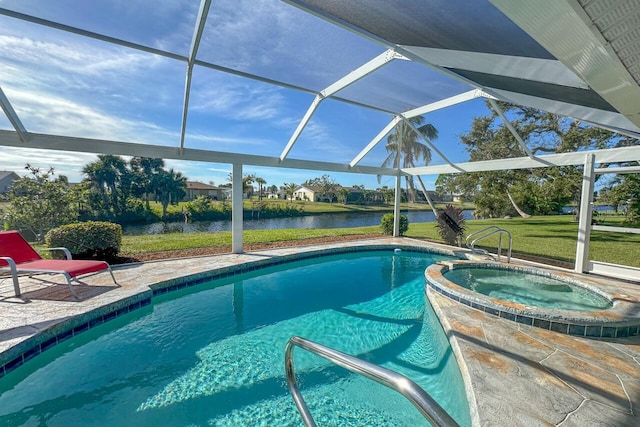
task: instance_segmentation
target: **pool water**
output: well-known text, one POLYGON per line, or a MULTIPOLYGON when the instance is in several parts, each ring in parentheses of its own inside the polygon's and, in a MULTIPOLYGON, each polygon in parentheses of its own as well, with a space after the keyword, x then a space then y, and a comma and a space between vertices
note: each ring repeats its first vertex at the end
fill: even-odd
MULTIPOLYGON (((448 258, 441 255, 373 251, 336 255, 289 263, 219 280, 154 298, 153 304, 89 330, 46 351, 0 379, 0 425, 7 426, 299 426, 303 424, 287 388, 284 367, 284 348, 290 336, 298 335, 407 375, 434 397, 462 426, 472 424, 460 371, 438 320, 424 296, 424 269, 431 263, 448 258)), ((343 426, 408 426, 429 425, 418 411, 400 395, 361 376, 355 375, 299 348, 294 359, 300 389, 318 425, 343 426)))
POLYGON ((446 279, 458 285, 493 298, 534 306, 554 309, 588 311, 604 310, 612 307, 612 302, 603 296, 580 286, 575 285, 547 276, 510 269, 488 268, 456 268, 443 273, 446 279))

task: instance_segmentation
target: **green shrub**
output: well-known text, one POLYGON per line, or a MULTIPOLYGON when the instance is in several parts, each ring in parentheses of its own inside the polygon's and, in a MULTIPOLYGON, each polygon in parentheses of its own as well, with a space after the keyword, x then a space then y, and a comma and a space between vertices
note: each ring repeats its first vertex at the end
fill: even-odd
POLYGON ((48 247, 66 247, 72 254, 74 258, 85 259, 89 259, 94 258, 107 260, 116 256, 120 249, 122 238, 122 230, 121 225, 107 222, 89 221, 85 222, 65 225, 51 230, 45 235, 45 240, 48 247))
MULTIPOLYGON (((381 222, 381 226, 383 234, 388 235, 393 235, 394 221, 394 214, 388 213, 382 216, 381 222)), ((408 224, 409 224, 407 216, 403 215, 400 215, 399 231, 399 235, 402 236, 408 229, 408 224)))
POLYGON ((461 245, 461 239, 466 229, 466 225, 462 209, 453 206, 450 204, 445 207, 445 209, 438 214, 436 226, 441 237, 447 244, 452 245, 456 244, 461 245))
POLYGON ((118 223, 126 225, 132 224, 151 223, 160 221, 160 217, 153 211, 145 209, 144 203, 141 199, 129 197, 126 202, 126 208, 117 218, 118 223))
POLYGON ((184 216, 184 212, 188 212, 189 219, 196 221, 210 221, 230 219, 230 209, 228 212, 224 211, 221 204, 213 201, 210 198, 200 195, 193 200, 186 203, 185 206, 186 210, 183 210, 183 218, 184 216))

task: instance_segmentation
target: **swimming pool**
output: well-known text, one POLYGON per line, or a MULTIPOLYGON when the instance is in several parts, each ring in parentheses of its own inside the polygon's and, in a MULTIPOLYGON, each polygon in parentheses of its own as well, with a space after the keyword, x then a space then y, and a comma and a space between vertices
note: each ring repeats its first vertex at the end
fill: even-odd
MULTIPOLYGON (((421 253, 395 253, 389 250, 335 255, 278 265, 199 285, 154 298, 153 304, 91 329, 52 348, 0 379, 0 422, 4 425, 226 425, 249 425, 282 426, 302 424, 287 389, 284 373, 284 346, 291 335, 299 335, 408 375, 428 392, 462 425, 470 425, 469 410, 460 373, 448 342, 432 309, 424 302, 424 267, 447 256, 421 253)), ((302 393, 319 425, 425 425, 425 421, 413 406, 395 393, 309 354, 297 352, 295 361, 302 393)))

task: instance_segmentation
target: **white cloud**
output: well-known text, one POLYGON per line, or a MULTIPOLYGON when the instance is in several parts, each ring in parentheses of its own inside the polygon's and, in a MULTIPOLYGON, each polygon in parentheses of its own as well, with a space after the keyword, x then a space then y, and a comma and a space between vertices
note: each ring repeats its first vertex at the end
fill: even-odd
POLYGON ((12 147, 3 147, 0 159, 0 170, 14 171, 20 175, 25 175, 25 165, 28 163, 34 167, 46 170, 50 167, 54 168, 57 175, 63 175, 67 176, 70 182, 80 182, 82 179, 82 170, 83 166, 96 160, 96 155, 91 154, 48 150, 42 150, 12 147))
POLYGON ((28 131, 58 135, 83 137, 100 139, 147 142, 162 145, 178 144, 178 136, 150 122, 128 120, 102 112, 94 108, 66 99, 45 93, 31 91, 27 92, 8 89, 5 93, 12 102, 17 113, 27 125, 28 131))
POLYGON ((240 121, 253 120, 270 120, 278 117, 283 106, 284 98, 279 88, 273 87, 258 87, 250 83, 232 83, 223 78, 218 81, 208 79, 206 87, 193 88, 191 98, 191 110, 220 116, 226 118, 240 121))
POLYGON ((175 170, 179 171, 191 181, 195 181, 207 183, 214 182, 215 185, 220 185, 226 183, 228 175, 231 171, 231 165, 217 164, 198 162, 175 160, 165 160, 165 168, 172 168, 175 170))
POLYGON ((188 133, 186 139, 188 143, 184 144, 189 148, 207 149, 214 151, 226 151, 226 149, 238 148, 238 146, 263 146, 266 140, 258 138, 235 137, 219 134, 212 134, 206 135, 198 133, 188 133))
POLYGON ((97 42, 89 39, 79 41, 74 44, 62 41, 41 41, 23 37, 0 35, 0 56, 14 63, 29 67, 37 70, 45 66, 49 73, 37 73, 40 75, 55 75, 66 72, 76 75, 81 75, 104 78, 105 73, 109 74, 114 72, 121 73, 124 69, 134 73, 138 69, 152 67, 156 56, 97 42))

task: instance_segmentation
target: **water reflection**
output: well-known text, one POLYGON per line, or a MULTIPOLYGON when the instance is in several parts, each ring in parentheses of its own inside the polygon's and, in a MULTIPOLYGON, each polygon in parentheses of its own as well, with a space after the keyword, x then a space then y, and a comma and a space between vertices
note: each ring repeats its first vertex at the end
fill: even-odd
MULTIPOLYGON (((365 212, 361 213, 341 213, 296 217, 244 220, 244 230, 281 229, 289 228, 296 229, 320 229, 343 228, 352 228, 379 225, 384 212, 365 212)), ((231 220, 224 221, 156 223, 147 225, 135 226, 128 226, 124 228, 124 235, 142 235, 171 233, 214 232, 231 230, 231 220)), ((401 212, 408 217, 409 223, 432 222, 436 220, 432 211, 414 212, 401 212)), ((473 210, 463 210, 464 218, 468 220, 473 219, 473 210)))

